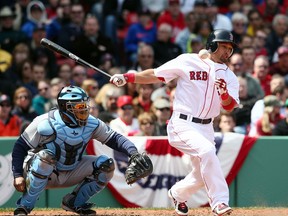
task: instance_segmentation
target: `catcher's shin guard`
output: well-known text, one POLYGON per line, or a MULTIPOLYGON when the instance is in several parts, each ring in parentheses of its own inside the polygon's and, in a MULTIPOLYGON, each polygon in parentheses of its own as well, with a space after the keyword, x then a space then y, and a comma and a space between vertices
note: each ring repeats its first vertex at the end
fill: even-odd
POLYGON ((53 171, 56 163, 56 158, 53 153, 53 152, 47 149, 44 149, 35 154, 34 158, 32 159, 30 167, 27 173, 26 182, 26 191, 22 196, 17 202, 17 207, 19 208, 23 207, 26 209, 32 210, 41 193, 45 188, 47 184, 48 180, 48 178, 53 171))
POLYGON ((81 208, 85 207, 91 204, 86 203, 92 196, 98 193, 103 189, 104 189, 113 176, 115 168, 114 162, 112 159, 102 155, 98 157, 96 161, 93 164, 94 169, 92 178, 88 177, 84 179, 84 181, 77 186, 73 191, 71 194, 67 194, 63 199, 63 203, 62 201, 63 206, 69 206, 70 209, 77 208, 81 208))

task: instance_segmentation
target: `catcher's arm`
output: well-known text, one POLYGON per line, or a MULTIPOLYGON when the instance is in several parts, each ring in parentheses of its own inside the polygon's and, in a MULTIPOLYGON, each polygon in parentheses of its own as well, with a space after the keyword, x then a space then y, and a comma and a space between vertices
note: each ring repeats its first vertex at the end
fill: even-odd
POLYGON ((146 153, 141 153, 143 154, 137 153, 135 153, 130 157, 129 164, 125 172, 125 176, 126 182, 129 186, 130 185, 134 183, 140 179, 146 177, 152 173, 153 171, 153 164, 151 160, 147 155, 146 153))

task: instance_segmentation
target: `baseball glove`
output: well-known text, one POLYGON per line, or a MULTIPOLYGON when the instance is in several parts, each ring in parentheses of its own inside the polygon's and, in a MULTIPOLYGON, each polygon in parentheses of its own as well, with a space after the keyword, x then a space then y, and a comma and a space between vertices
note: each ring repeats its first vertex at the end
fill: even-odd
POLYGON ((153 165, 151 160, 145 153, 139 154, 141 153, 137 153, 132 155, 129 161, 129 164, 125 172, 125 178, 128 185, 132 184, 140 179, 145 177, 151 174, 153 170, 153 165))

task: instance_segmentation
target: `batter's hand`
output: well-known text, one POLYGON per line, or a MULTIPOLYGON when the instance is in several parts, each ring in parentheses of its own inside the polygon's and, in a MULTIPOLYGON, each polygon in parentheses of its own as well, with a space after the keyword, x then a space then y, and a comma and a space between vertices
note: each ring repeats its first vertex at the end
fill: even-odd
POLYGON ((26 190, 26 183, 24 177, 16 177, 14 180, 14 186, 17 191, 21 192, 25 192, 26 190))
POLYGON ((221 95, 227 93, 227 84, 225 80, 220 78, 219 78, 215 80, 215 85, 219 94, 221 95))
POLYGON ((113 75, 110 79, 110 83, 111 83, 117 86, 118 87, 124 86, 127 82, 123 74, 117 74, 113 75))

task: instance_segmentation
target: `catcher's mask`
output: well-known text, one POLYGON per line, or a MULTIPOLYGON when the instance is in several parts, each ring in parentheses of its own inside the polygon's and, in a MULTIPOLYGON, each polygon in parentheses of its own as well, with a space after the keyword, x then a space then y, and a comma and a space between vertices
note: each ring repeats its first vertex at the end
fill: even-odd
POLYGON ((227 42, 232 44, 233 48, 233 49, 229 57, 231 57, 233 53, 235 48, 237 48, 237 44, 234 41, 234 37, 232 33, 226 30, 220 29, 219 29, 210 33, 207 40, 206 47, 207 50, 212 53, 216 52, 216 51, 218 48, 218 42, 227 42))
POLYGON ((64 87, 59 93, 57 99, 58 106, 62 120, 69 126, 72 127, 81 126, 85 126, 87 122, 89 115, 90 106, 89 105, 89 98, 87 94, 82 88, 75 86, 67 86, 69 87, 64 87))

